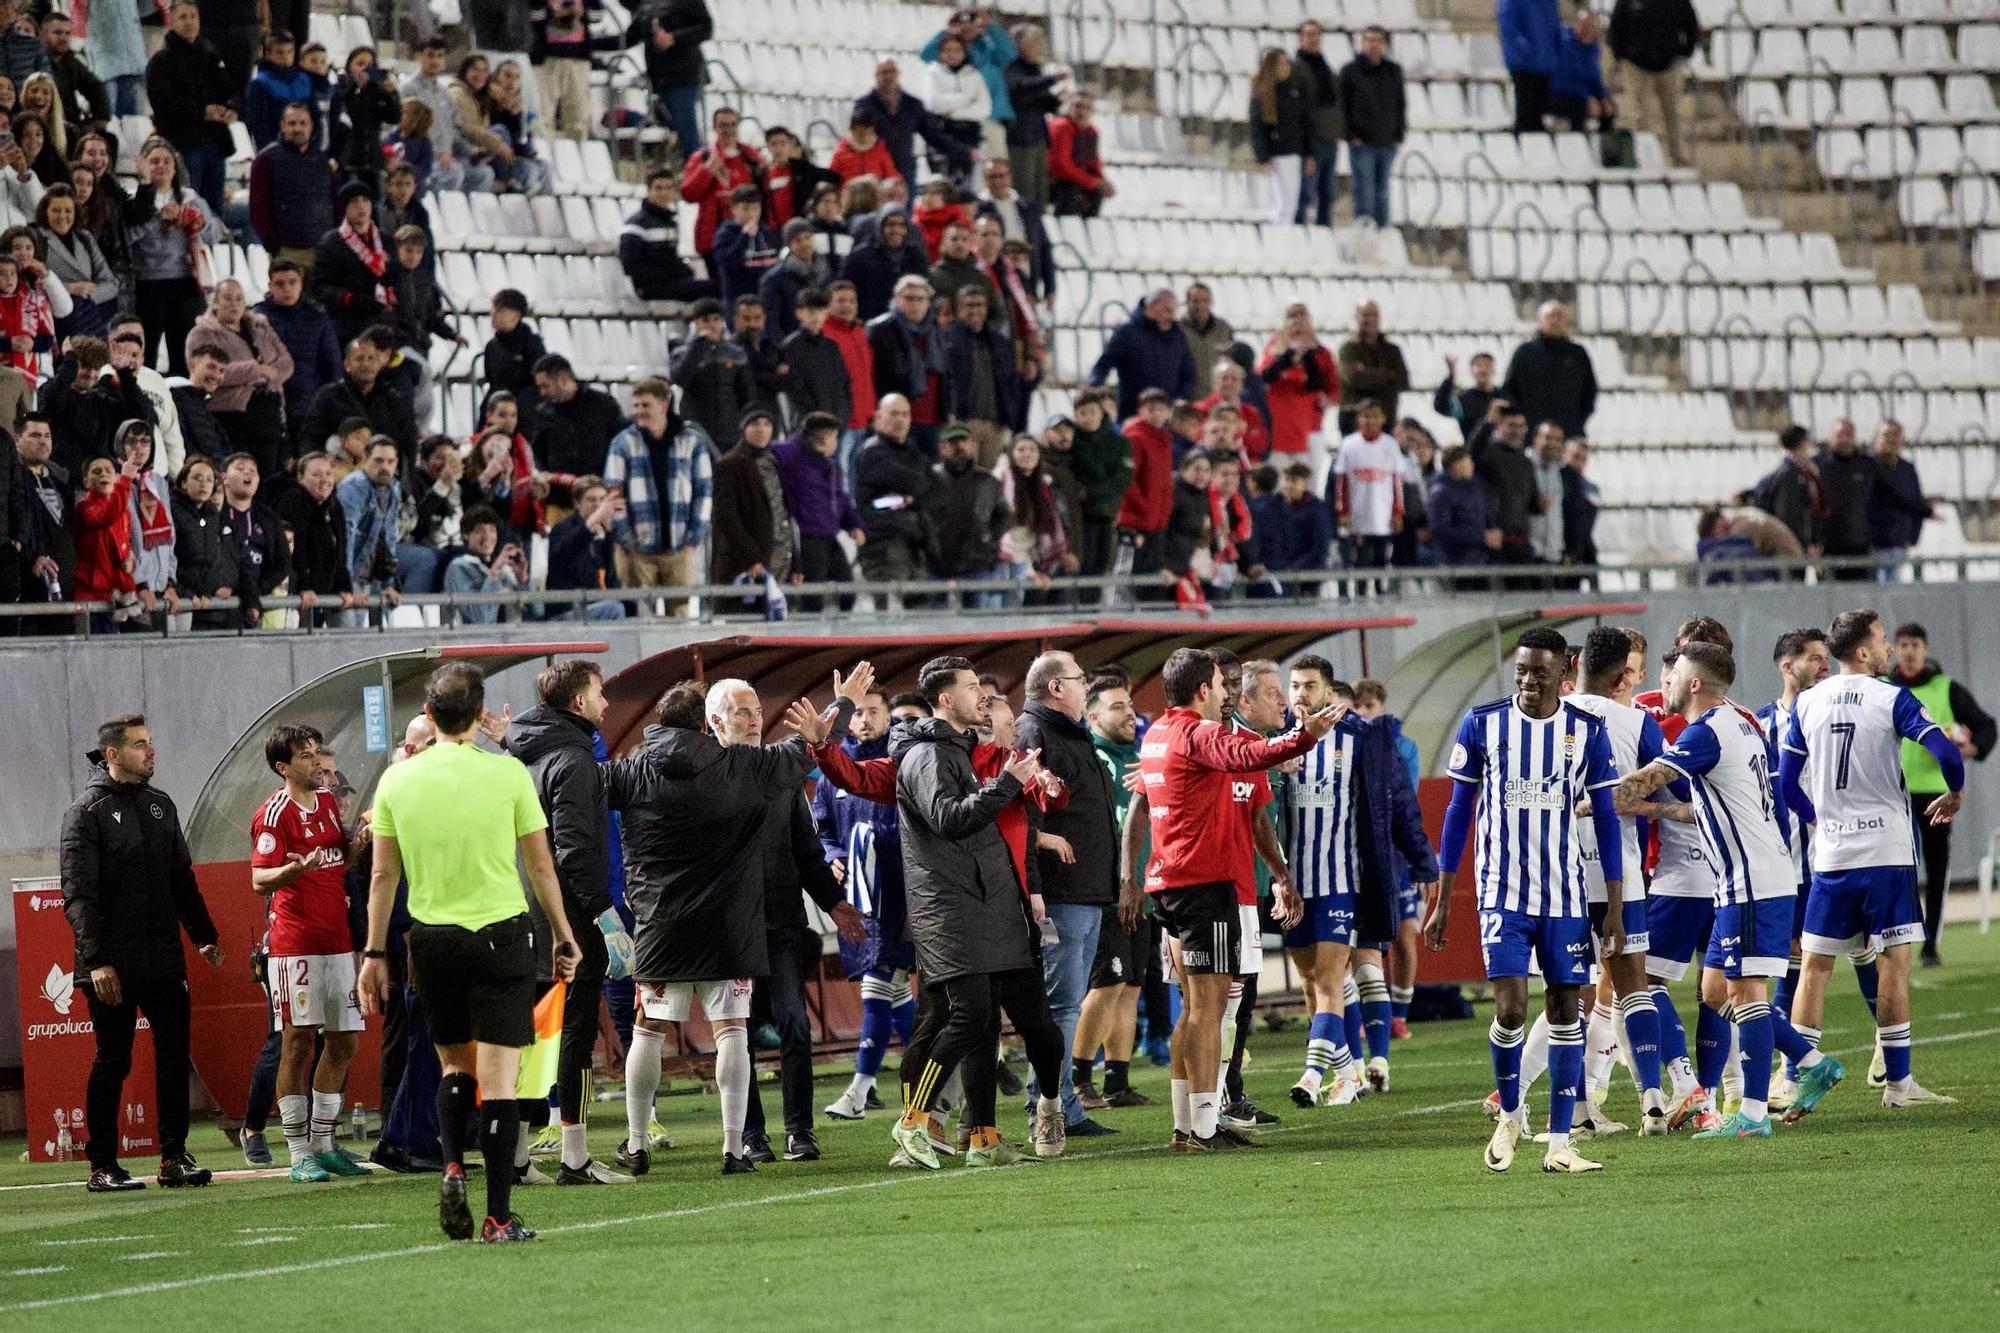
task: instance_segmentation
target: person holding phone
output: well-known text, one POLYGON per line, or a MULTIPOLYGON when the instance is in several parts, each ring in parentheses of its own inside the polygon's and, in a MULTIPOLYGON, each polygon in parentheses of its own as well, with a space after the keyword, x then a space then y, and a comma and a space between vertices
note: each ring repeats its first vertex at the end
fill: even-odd
MULTIPOLYGON (((529 583, 528 561, 522 547, 510 540, 503 542, 500 537, 501 519, 491 508, 479 507, 466 514, 461 531, 468 550, 447 565, 442 588, 446 592, 490 593, 517 590, 529 583)), ((456 613, 461 623, 478 624, 497 623, 501 618, 501 604, 485 603, 456 607, 456 613)))

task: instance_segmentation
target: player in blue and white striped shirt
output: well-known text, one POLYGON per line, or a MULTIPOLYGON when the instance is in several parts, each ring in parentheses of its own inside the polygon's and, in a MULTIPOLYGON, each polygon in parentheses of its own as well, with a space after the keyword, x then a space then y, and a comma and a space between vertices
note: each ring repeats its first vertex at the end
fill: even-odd
MULTIPOLYGON (((1961 807, 1964 759, 1907 688, 1878 678, 1892 662, 1889 644, 1877 611, 1862 609, 1840 614, 1829 628, 1828 643, 1840 672, 1801 694, 1782 744, 1782 789, 1786 803, 1806 821, 1817 821, 1812 848, 1813 875, 1801 942, 1806 961, 1792 1012, 1801 1032, 1814 1039, 1822 1017, 1825 985, 1836 953, 1869 942, 1880 947, 1877 1031, 1887 1065, 1883 1104, 1892 1108, 1953 1100, 1925 1089, 1911 1077, 1910 945, 1924 937, 1915 883, 1916 841, 1901 765, 1901 740, 1922 744, 1936 758, 1949 789, 1923 811, 1932 824, 1950 823, 1961 807)), ((1801 1113, 1796 1100, 1787 1120, 1801 1113)))
POLYGON ((1737 670, 1731 652, 1720 645, 1694 640, 1682 646, 1668 683, 1666 705, 1689 720, 1662 757, 1623 779, 1616 790, 1619 810, 1676 819, 1691 813, 1715 876, 1716 919, 1703 967, 1704 1003, 1734 1021, 1742 1054, 1743 1093, 1739 1109, 1716 1127, 1696 1133, 1697 1140, 1769 1137, 1768 1097, 1774 1043, 1800 1068, 1796 1104, 1809 1109, 1843 1077, 1841 1065, 1816 1051, 1768 1002, 1768 979, 1785 975, 1796 885, 1787 814, 1775 799, 1772 775, 1776 752, 1752 715, 1727 700, 1737 670), (1644 798, 1678 778, 1686 778, 1692 790, 1692 811, 1648 806, 1644 798))
POLYGON ((1489 1036, 1502 1113, 1484 1157, 1488 1170, 1506 1171, 1526 1125, 1519 1092, 1530 955, 1534 956, 1547 983, 1546 1008, 1551 1023, 1549 1136, 1544 1171, 1577 1172, 1603 1169, 1575 1152, 1569 1140, 1575 1104, 1583 1079, 1583 1035, 1577 999, 1591 964, 1590 921, 1581 841, 1594 837, 1605 878, 1608 908, 1601 928, 1606 955, 1622 952, 1623 835, 1610 795, 1617 778, 1603 721, 1561 699, 1560 686, 1567 668, 1568 644, 1557 631, 1535 628, 1521 634, 1513 663, 1514 695, 1473 709, 1461 724, 1446 772, 1457 782, 1445 818, 1440 854, 1441 884, 1429 897, 1425 933, 1430 948, 1442 950, 1456 871, 1477 809, 1475 863, 1482 951, 1495 996, 1495 1017, 1489 1036), (1586 801, 1593 812, 1588 825, 1574 811, 1586 801))

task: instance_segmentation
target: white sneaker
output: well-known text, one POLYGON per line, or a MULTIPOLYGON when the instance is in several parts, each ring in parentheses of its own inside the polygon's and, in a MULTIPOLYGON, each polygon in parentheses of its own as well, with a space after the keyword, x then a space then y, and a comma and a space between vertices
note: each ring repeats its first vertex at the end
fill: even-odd
POLYGON ((1796 1084, 1793 1079, 1780 1075, 1774 1079, 1769 1090, 1767 1101, 1770 1109, 1776 1113, 1789 1109, 1796 1093, 1796 1084))
POLYGON ((1357 1101, 1363 1094, 1365 1087, 1362 1079, 1352 1074, 1335 1077, 1331 1082, 1323 1084, 1323 1097, 1325 1105, 1331 1107, 1350 1105, 1357 1101))
POLYGON ((526 1167, 516 1169, 516 1183, 521 1186, 536 1185, 552 1185, 555 1179, 533 1163, 532 1159, 526 1167))
POLYGON ((1579 1108, 1580 1114, 1575 1118, 1578 1127, 1589 1132, 1592 1137, 1604 1137, 1627 1131, 1630 1126, 1610 1118, 1599 1104, 1588 1103, 1579 1108))
POLYGON ((1504 1172, 1512 1165, 1517 1147, 1525 1128, 1522 1122, 1510 1116, 1503 1115, 1498 1122, 1484 1154, 1484 1164, 1489 1171, 1504 1172))
POLYGON ((1872 1088, 1884 1088, 1887 1084, 1886 1060, 1878 1037, 1872 1055, 1867 1078, 1868 1086, 1872 1088))
POLYGON ((892 1139, 898 1146, 908 1165, 933 1170, 941 1169, 933 1144, 924 1125, 906 1126, 899 1121, 891 1130, 892 1139))
POLYGON ((1641 1137, 1664 1136, 1669 1133, 1668 1121, 1664 1111, 1649 1109, 1642 1114, 1639 1133, 1641 1137))
POLYGON ((1369 1059, 1366 1066, 1365 1076, 1369 1090, 1376 1093, 1387 1093, 1390 1087, 1390 1074, 1389 1063, 1386 1057, 1377 1056, 1369 1059))
POLYGON ((1036 1158, 1054 1158, 1062 1155, 1066 1142, 1066 1125, 1062 1111, 1058 1107, 1051 1110, 1037 1110, 1033 1118, 1031 1141, 1036 1158))
POLYGON ((1948 1095, 1934 1092, 1921 1086, 1911 1077, 1896 1083, 1890 1083, 1884 1086, 1882 1104, 1885 1108, 1898 1109, 1908 1106, 1923 1104, 1956 1104, 1957 1098, 1948 1095))
POLYGON ((668 1132, 663 1125, 655 1118, 649 1120, 647 1129, 648 1149, 654 1151, 674 1149, 675 1145, 668 1132))
POLYGON ((851 1088, 823 1109, 823 1113, 830 1118, 845 1121, 859 1121, 864 1119, 866 1114, 865 1101, 856 1099, 851 1088))
POLYGON ((1603 1169, 1602 1163, 1584 1158, 1571 1146, 1550 1149, 1544 1157, 1542 1168, 1545 1173, 1581 1173, 1599 1171, 1603 1169))

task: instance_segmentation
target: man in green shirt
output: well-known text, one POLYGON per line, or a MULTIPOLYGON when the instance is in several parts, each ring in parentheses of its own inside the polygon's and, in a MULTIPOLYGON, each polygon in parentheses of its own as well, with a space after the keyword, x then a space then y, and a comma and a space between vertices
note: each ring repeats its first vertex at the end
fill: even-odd
MULTIPOLYGON (((1129 1086, 1129 1066, 1136 1039, 1137 1009, 1146 976, 1149 950, 1157 954, 1157 935, 1150 918, 1139 914, 1139 904, 1125 917, 1115 903, 1106 907, 1072 1049, 1072 1077, 1079 1098, 1086 1108, 1154 1105, 1153 1100, 1129 1086), (1091 1084, 1091 1071, 1100 1046, 1106 1053, 1106 1072, 1102 1097, 1091 1084)), ((1086 683, 1085 714, 1096 754, 1111 778, 1121 839, 1132 798, 1123 781, 1138 766, 1137 718, 1127 682, 1121 674, 1099 674, 1086 683)), ((1151 850, 1145 847, 1140 854, 1141 866, 1151 850)))
POLYGON ((554 973, 567 982, 580 955, 569 928, 546 831, 547 823, 530 775, 520 760, 476 745, 485 711, 483 672, 464 662, 437 669, 428 682, 425 712, 438 734, 438 744, 384 773, 375 797, 367 947, 357 985, 365 1012, 382 1012, 388 993, 387 944, 396 884, 407 873, 410 969, 429 1016, 443 1075, 437 1098, 444 1164, 440 1198, 440 1223, 450 1239, 472 1238, 463 1161, 471 1120, 476 1112, 486 1169, 487 1213, 480 1239, 487 1244, 533 1240, 510 1208, 514 1158, 520 1127, 515 1091, 521 1049, 534 1041, 535 962, 517 855, 552 931, 554 973))
MULTIPOLYGON (((1893 664, 1886 679, 1909 690, 1968 762, 1983 761, 1996 745, 1996 724, 1962 684, 1943 672, 1929 652, 1927 631, 1920 623, 1908 622, 1895 629, 1893 664)), ((1938 945, 1949 866, 1951 823, 1936 824, 1920 815, 1948 788, 1937 760, 1920 743, 1902 741, 1902 767, 1921 844, 1924 890, 1925 941, 1920 954, 1922 966, 1940 966, 1938 945)))

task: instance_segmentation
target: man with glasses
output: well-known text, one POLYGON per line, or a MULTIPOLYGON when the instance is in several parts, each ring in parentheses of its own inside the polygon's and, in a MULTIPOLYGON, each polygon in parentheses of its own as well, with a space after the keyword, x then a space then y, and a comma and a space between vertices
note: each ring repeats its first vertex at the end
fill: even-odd
POLYGON ((1043 948, 1044 989, 1064 1042, 1062 1101, 1068 1137, 1091 1137, 1113 1132, 1088 1117, 1072 1081, 1071 1052, 1106 907, 1116 902, 1118 859, 1118 807, 1122 798, 1097 754, 1085 720, 1086 676, 1071 653, 1049 651, 1031 662, 1024 685, 1025 705, 1017 724, 1020 748, 1040 751, 1043 766, 1061 778, 1071 793, 1066 807, 1045 814, 1035 849, 1047 918, 1055 925, 1056 939, 1043 948))

